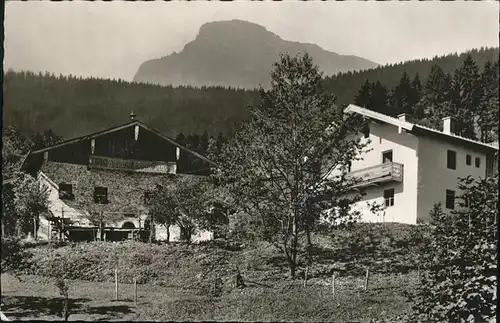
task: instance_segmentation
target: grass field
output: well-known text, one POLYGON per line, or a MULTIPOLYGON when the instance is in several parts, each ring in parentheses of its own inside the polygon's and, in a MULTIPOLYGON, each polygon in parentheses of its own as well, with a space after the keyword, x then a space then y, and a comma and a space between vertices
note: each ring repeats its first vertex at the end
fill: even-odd
MULTIPOLYGON (((183 290, 148 284, 139 284, 137 306, 134 301, 133 284, 119 284, 119 301, 115 300, 115 283, 106 282, 70 281, 70 297, 72 304, 70 320, 100 320, 111 321, 149 320, 202 321, 208 320, 227 321, 331 321, 339 322, 354 321, 397 321, 410 311, 410 305, 404 294, 415 286, 416 280, 415 272, 403 275, 374 275, 369 282, 368 291, 364 291, 364 279, 360 277, 340 277, 336 279, 336 296, 332 294, 331 281, 324 279, 311 279, 304 288, 301 281, 290 281, 284 280, 271 285, 256 284, 247 282, 248 286, 242 290, 236 289, 219 297, 203 296, 183 290)), ((10 274, 3 274, 1 278, 3 311, 9 318, 23 320, 41 319, 46 320, 62 320, 57 313, 59 296, 52 279, 44 277, 29 275, 20 276, 20 280, 10 274)))
MULTIPOLYGON (((21 263, 8 273, 3 272, 1 278, 3 311, 6 317, 23 320, 37 319, 50 320, 62 320, 58 314, 60 297, 55 286, 54 273, 64 272, 70 283, 69 296, 73 303, 69 320, 116 321, 142 320, 179 321, 258 321, 399 322, 412 311, 408 296, 416 287, 417 275, 411 264, 412 255, 405 246, 409 240, 406 226, 369 226, 343 237, 337 234, 335 239, 329 236, 315 237, 317 249, 314 254, 314 265, 309 269, 307 287, 303 286, 303 279, 291 280, 287 278, 287 266, 282 254, 271 244, 260 242, 238 249, 228 248, 217 244, 191 245, 178 244, 160 245, 128 242, 122 243, 90 243, 59 245, 34 245, 25 247, 26 254, 21 263), (242 289, 233 288, 236 265, 240 269, 247 286, 242 289), (118 267, 119 285, 119 301, 115 300, 114 269, 118 267), (133 278, 138 280, 138 303, 134 305, 133 278), (368 291, 364 290, 366 266, 370 269, 368 291), (335 297, 332 293, 332 273, 336 276, 335 297)), ((305 266, 301 264, 298 271, 299 277, 303 277, 305 266)))

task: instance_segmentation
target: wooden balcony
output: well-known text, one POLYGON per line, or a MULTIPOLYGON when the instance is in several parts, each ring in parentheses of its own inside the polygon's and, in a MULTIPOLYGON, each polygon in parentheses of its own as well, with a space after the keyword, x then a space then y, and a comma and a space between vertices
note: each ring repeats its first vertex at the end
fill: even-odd
POLYGON ((357 188, 372 186, 378 186, 379 184, 391 182, 403 182, 403 165, 399 163, 390 162, 350 172, 347 176, 351 177, 355 177, 361 180, 352 187, 357 188))
POLYGON ((89 168, 94 169, 99 169, 116 170, 138 172, 154 173, 167 174, 176 174, 176 162, 154 161, 143 161, 139 160, 125 159, 106 157, 91 155, 89 158, 89 168))

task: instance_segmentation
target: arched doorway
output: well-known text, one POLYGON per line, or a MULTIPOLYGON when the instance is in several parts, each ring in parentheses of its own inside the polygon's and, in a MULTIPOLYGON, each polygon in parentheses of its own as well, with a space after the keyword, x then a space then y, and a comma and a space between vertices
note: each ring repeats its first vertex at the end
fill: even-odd
POLYGON ((127 221, 128 222, 124 222, 122 226, 123 229, 135 229, 135 225, 131 222, 127 221))

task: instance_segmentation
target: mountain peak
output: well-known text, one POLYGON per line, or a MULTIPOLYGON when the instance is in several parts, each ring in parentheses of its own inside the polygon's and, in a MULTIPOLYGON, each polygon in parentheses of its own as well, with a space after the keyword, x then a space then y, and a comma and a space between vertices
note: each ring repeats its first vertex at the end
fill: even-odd
POLYGON ((251 22, 236 19, 232 20, 208 22, 202 25, 195 39, 187 44, 180 53, 172 54, 165 57, 144 62, 134 77, 134 81, 176 86, 181 85, 204 86, 216 85, 247 88, 255 88, 261 85, 265 87, 271 83, 269 73, 273 63, 279 59, 279 54, 285 52, 293 55, 308 52, 326 75, 330 75, 342 72, 366 69, 376 67, 376 63, 354 56, 346 56, 324 50, 319 45, 287 41, 282 39, 262 26, 251 22))

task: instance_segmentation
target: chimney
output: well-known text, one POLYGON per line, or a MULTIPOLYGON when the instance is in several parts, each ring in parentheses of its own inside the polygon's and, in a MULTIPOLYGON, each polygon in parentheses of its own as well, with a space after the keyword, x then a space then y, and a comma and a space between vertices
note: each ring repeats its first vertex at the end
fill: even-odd
POLYGON ((129 116, 131 120, 134 120, 136 116, 136 114, 132 111, 129 116))
POLYGON ((404 121, 405 123, 406 119, 406 114, 404 113, 400 113, 402 114, 397 115, 397 117, 400 121, 404 121))
POLYGON ((443 133, 448 134, 454 134, 456 129, 455 130, 456 125, 455 124, 455 120, 451 117, 448 116, 448 117, 443 118, 443 133))

